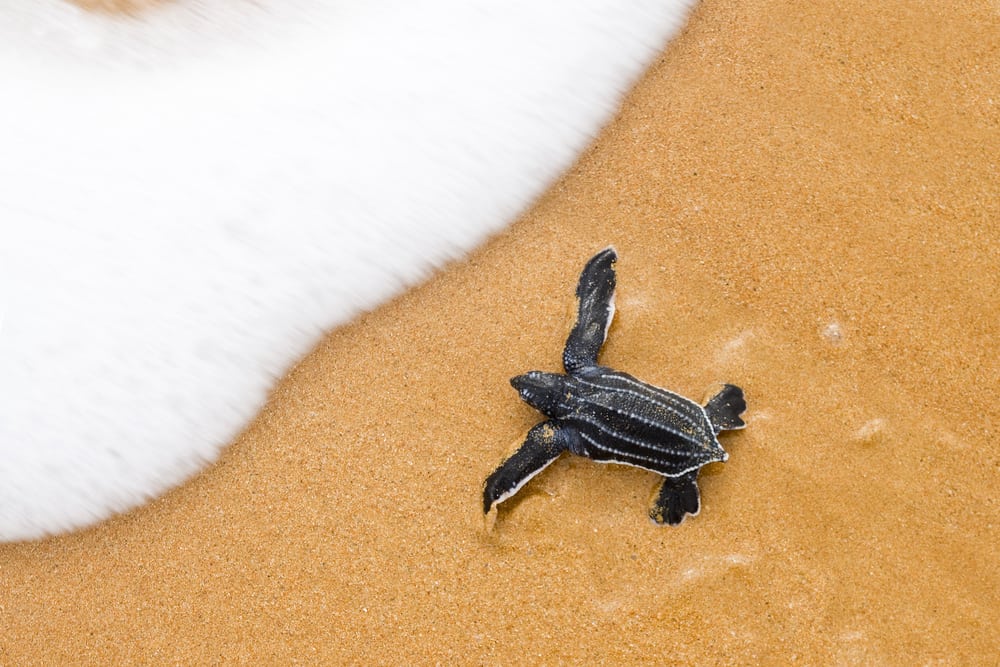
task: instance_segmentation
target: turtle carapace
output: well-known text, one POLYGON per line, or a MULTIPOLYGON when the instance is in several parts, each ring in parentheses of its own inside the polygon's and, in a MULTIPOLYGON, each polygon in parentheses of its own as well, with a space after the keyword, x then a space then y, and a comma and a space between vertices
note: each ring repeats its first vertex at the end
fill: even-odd
POLYGON ((636 466, 663 475, 663 483, 648 515, 657 524, 679 525, 687 514, 697 515, 700 505, 697 477, 701 467, 709 463, 726 461, 728 457, 717 438, 720 431, 744 428, 740 415, 747 409, 741 388, 728 384, 703 406, 677 394, 644 383, 627 374, 598 365, 597 356, 605 340, 614 312, 616 251, 610 247, 595 255, 584 267, 577 287, 578 317, 564 348, 563 363, 566 374, 533 371, 510 379, 522 399, 549 418, 530 430, 523 445, 485 480, 484 513, 516 492, 565 451, 599 461, 636 466))

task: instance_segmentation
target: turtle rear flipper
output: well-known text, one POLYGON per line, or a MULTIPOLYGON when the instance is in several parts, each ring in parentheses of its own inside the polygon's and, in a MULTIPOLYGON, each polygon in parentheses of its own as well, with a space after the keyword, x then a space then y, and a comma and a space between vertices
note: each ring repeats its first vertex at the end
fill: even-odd
POLYGON ((617 254, 613 247, 608 247, 593 257, 586 265, 581 274, 576 293, 578 301, 578 315, 576 323, 567 340, 564 350, 563 360, 565 369, 568 373, 597 364, 597 356, 605 340, 609 326, 614 315, 614 295, 616 284, 614 265, 617 259, 617 254))
POLYGON ((745 423, 740 416, 747 408, 742 388, 727 383, 722 390, 710 399, 704 407, 705 411, 717 435, 721 430, 733 430, 745 427, 745 423))
POLYGON ((650 518, 656 523, 661 525, 665 523, 674 526, 681 524, 687 514, 697 515, 700 509, 700 495, 697 483, 698 470, 694 470, 679 477, 669 477, 665 478, 655 501, 649 512, 650 518))

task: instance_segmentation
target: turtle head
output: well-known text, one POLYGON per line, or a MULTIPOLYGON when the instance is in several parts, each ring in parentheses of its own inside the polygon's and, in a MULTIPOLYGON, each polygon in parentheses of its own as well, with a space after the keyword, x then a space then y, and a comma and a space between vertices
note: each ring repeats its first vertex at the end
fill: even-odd
POLYGON ((518 392, 522 400, 546 415, 555 418, 565 416, 566 410, 563 399, 566 391, 566 376, 538 371, 532 371, 515 377, 510 380, 511 384, 518 392))

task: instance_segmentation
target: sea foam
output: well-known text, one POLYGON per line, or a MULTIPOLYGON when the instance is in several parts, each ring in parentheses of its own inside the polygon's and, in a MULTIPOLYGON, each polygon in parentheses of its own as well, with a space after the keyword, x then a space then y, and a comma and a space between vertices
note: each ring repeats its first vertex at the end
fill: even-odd
POLYGON ((327 331, 413 285, 504 227, 568 166, 614 112, 622 95, 681 25, 690 3, 685 0, 614 0, 367 2, 308 1, 173 3, 131 19, 95 15, 54 0, 9 0, 0 7, 0 528, 1 540, 29 539, 84 526, 137 505, 186 479, 217 455, 259 409, 273 383, 327 331))

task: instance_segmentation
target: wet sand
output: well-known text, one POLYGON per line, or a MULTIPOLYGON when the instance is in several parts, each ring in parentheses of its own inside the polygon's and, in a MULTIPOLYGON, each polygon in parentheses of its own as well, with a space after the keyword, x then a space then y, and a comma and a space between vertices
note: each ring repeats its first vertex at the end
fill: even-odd
POLYGON ((1000 655, 1000 454, 996 389, 1000 373, 1000 17, 994 3, 959 1, 947 7, 903 1, 800 4, 706 0, 581 161, 506 233, 421 287, 332 334, 278 384, 267 407, 215 466, 166 497, 91 530, 38 543, 0 546, 0 662, 4 664, 113 663, 629 663, 984 664, 1000 655), (539 418, 507 385, 508 377, 530 369, 557 370, 572 316, 574 283, 587 257, 611 242, 619 250, 617 315, 601 360, 646 380, 700 399, 722 381, 745 387, 748 429, 722 436, 731 459, 702 471, 702 513, 676 529, 654 527, 645 516, 658 478, 650 472, 563 457, 502 506, 492 531, 485 530, 480 499, 482 481, 539 418))

